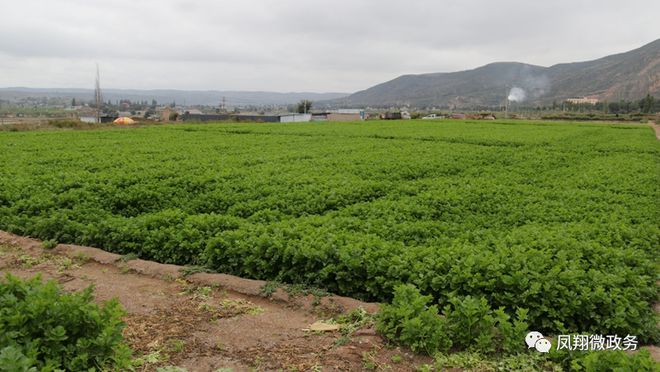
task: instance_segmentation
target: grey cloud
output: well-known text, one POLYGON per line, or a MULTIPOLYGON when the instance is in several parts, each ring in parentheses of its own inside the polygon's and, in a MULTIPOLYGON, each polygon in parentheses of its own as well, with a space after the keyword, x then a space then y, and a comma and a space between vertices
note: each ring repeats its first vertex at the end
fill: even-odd
MULTIPOLYGON (((660 2, 648 0, 631 0, 623 8, 620 2, 587 0, 582 1, 464 0, 431 1, 323 0, 308 1, 274 0, 213 1, 96 0, 25 0, 4 5, 0 36, 0 85, 55 86, 92 85, 94 62, 101 64, 103 80, 117 88, 248 89, 288 91, 356 91, 403 74, 463 70, 498 61, 518 61, 548 66, 556 63, 590 59, 635 48, 658 37, 660 25, 653 16, 660 13, 660 2)), ((542 89, 542 82, 529 82, 537 90, 542 89)))

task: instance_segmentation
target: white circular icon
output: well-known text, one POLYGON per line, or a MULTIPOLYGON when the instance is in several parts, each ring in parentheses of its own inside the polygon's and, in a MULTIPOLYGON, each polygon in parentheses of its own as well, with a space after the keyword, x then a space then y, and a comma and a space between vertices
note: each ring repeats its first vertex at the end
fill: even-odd
POLYGON ((551 348, 551 344, 550 341, 546 340, 547 339, 542 338, 535 343, 535 347, 537 351, 544 353, 548 353, 551 348))
POLYGON ((533 348, 538 340, 543 339, 543 335, 539 332, 533 331, 528 333, 525 339, 526 344, 528 345, 528 348, 533 348))

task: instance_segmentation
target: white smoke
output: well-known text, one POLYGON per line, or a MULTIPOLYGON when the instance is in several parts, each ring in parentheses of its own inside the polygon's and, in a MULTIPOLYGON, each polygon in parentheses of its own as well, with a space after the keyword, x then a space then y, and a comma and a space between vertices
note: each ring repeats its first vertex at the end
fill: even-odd
POLYGON ((513 87, 510 91, 507 99, 512 102, 521 102, 525 100, 526 98, 526 91, 521 88, 517 87, 513 87))
POLYGON ((533 76, 526 76, 521 85, 526 91, 528 98, 537 99, 543 97, 548 90, 550 86, 550 82, 547 76, 543 75, 533 76))

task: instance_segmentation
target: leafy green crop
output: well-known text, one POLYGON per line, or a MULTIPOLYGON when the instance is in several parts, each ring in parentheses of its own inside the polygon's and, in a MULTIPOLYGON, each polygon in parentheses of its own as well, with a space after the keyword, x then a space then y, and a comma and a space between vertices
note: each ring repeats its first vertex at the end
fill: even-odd
POLYGON ((81 244, 168 263, 205 266, 213 270, 260 279, 311 286, 368 300, 389 301, 397 285, 410 282, 444 309, 451 297, 483 301, 513 318, 517 308, 526 308, 529 327, 547 334, 572 332, 637 335, 642 342, 660 342, 652 305, 657 300, 660 248, 660 145, 648 126, 529 122, 397 122, 173 125, 141 128, 82 131, 0 132, 0 229, 58 242, 81 244))
POLYGON ((122 369, 130 366, 130 350, 123 342, 122 329, 124 325, 121 319, 123 312, 118 302, 113 300, 100 307, 92 302, 92 288, 90 287, 80 293, 63 293, 57 283, 52 281, 43 284, 39 276, 27 281, 23 281, 7 274, 5 280, 0 282, 0 371, 49 371, 64 370, 79 371, 86 370, 122 369))
POLYGON ((441 316, 436 305, 429 305, 432 296, 423 296, 412 284, 396 286, 392 303, 388 305, 383 305, 377 317, 376 329, 388 340, 410 346, 412 350, 425 352, 432 355, 437 352, 446 352, 451 346, 455 350, 470 350, 485 354, 496 352, 500 354, 516 354, 525 350, 524 339, 529 329, 526 321, 527 309, 517 309, 515 320, 507 315, 502 308, 493 311, 484 298, 478 299, 468 296, 463 298, 451 297, 441 316))
POLYGON ((431 354, 440 351, 447 351, 452 345, 452 339, 449 332, 447 318, 438 316, 438 310, 436 305, 428 305, 431 300, 431 296, 422 296, 413 285, 401 285, 395 289, 394 297, 391 305, 383 305, 378 315, 376 330, 388 339, 409 346, 413 351, 431 354))

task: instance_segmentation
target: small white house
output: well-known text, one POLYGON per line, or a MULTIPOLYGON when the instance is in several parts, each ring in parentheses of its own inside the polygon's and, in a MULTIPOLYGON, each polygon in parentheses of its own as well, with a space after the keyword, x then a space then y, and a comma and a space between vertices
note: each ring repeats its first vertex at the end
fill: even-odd
POLYGON ((290 113, 291 114, 286 114, 280 115, 280 121, 281 123, 290 122, 307 122, 311 121, 312 115, 310 114, 290 113))

